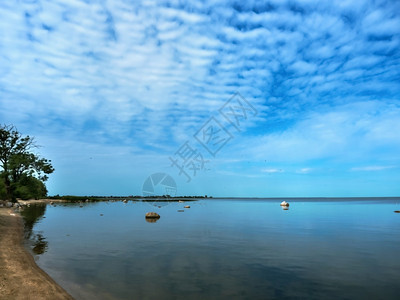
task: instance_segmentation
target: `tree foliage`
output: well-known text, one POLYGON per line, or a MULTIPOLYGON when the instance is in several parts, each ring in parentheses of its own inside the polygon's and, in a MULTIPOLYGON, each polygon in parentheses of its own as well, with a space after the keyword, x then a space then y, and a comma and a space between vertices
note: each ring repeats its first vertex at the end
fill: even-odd
POLYGON ((33 151, 37 146, 33 138, 29 136, 22 136, 14 126, 10 125, 0 126, 0 180, 3 182, 0 185, 0 196, 5 199, 14 199, 18 197, 26 199, 29 198, 39 198, 47 195, 47 191, 44 182, 48 179, 47 175, 52 173, 54 169, 51 164, 51 161, 37 155, 33 151))

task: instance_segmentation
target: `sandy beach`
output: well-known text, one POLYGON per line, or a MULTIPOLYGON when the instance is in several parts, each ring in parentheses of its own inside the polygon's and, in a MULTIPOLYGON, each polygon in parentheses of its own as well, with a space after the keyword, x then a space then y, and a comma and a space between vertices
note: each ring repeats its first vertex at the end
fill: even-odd
POLYGON ((73 299, 70 295, 53 280, 42 270, 36 264, 31 254, 23 247, 23 221, 20 215, 15 213, 13 209, 5 208, 0 208, 0 299, 73 299))

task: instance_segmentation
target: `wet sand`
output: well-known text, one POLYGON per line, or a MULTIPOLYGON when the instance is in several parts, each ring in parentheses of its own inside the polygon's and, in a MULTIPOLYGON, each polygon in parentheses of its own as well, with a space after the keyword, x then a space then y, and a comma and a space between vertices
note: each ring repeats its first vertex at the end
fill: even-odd
POLYGON ((6 208, 0 208, 0 299, 73 299, 70 295, 42 270, 36 264, 31 254, 25 248, 23 244, 23 221, 21 216, 12 209, 6 208))

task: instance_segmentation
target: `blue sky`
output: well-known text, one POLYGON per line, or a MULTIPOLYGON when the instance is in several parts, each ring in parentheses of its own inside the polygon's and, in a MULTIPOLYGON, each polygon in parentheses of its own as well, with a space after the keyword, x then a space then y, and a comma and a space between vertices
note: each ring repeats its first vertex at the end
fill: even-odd
POLYGON ((290 196, 400 196, 400 1, 388 1, 161 1, 19 0, 0 3, 0 123, 12 123, 22 132, 36 137, 41 155, 52 160, 56 170, 47 183, 49 194, 111 195, 141 194, 144 181, 151 174, 161 172, 169 173, 176 182, 179 194, 226 196, 281 197, 290 196), (216 153, 210 152, 198 141, 206 136, 203 130, 212 116, 227 138, 216 153), (236 92, 233 100, 245 105, 247 115, 236 115, 239 126, 233 126, 220 111, 236 92), (182 156, 183 145, 190 145, 192 156, 182 156), (195 174, 190 164, 194 157, 198 168, 195 174), (178 167, 190 176, 190 181, 178 167))

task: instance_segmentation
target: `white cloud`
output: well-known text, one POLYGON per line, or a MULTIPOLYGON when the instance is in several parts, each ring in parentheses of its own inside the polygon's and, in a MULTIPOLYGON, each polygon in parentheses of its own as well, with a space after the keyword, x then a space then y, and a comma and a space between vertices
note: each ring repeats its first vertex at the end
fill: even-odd
POLYGON ((380 171, 384 170, 391 169, 395 168, 395 166, 365 166, 363 167, 354 167, 349 170, 354 171, 380 171))
POLYGON ((321 159, 334 159, 346 161, 362 160, 368 157, 372 159, 388 159, 397 160, 400 147, 400 107, 394 104, 387 104, 377 101, 357 103, 345 105, 328 110, 328 108, 323 112, 309 113, 303 116, 302 120, 298 120, 295 125, 284 131, 273 132, 252 138, 244 143, 255 146, 243 150, 251 156, 260 159, 265 159, 282 162, 297 162, 321 159))
POLYGON ((283 169, 271 168, 265 168, 261 170, 261 172, 266 173, 272 174, 273 173, 283 173, 284 171, 283 169))
POLYGON ((311 172, 312 170, 312 168, 302 168, 298 170, 297 169, 296 173, 303 174, 307 174, 311 172))

